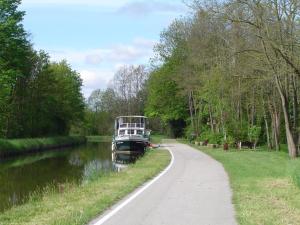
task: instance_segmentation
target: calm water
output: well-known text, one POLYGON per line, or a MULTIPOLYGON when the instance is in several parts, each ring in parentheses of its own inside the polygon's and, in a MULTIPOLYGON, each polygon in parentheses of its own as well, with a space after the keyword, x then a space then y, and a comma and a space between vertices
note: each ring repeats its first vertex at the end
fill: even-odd
POLYGON ((0 213, 14 205, 22 204, 27 201, 32 192, 42 190, 49 186, 57 188, 67 182, 73 182, 78 183, 82 182, 97 171, 104 172, 111 171, 113 167, 111 152, 111 143, 102 142, 100 143, 89 143, 85 146, 82 146, 77 148, 47 152, 21 157, 4 160, 0 160, 0 213))

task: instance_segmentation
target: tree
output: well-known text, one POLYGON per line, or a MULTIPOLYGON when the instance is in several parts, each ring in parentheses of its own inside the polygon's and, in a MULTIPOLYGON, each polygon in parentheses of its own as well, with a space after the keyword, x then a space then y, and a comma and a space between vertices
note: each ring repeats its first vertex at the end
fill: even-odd
POLYGON ((298 91, 300 71, 296 63, 299 59, 299 46, 296 44, 299 39, 299 32, 296 31, 300 24, 298 19, 300 6, 298 2, 293 0, 277 1, 269 1, 271 0, 259 1, 254 0, 252 1, 231 1, 229 10, 232 12, 233 9, 240 12, 237 16, 230 19, 235 23, 242 23, 257 36, 260 42, 260 51, 264 54, 266 62, 272 72, 272 76, 275 82, 277 90, 281 99, 282 109, 284 116, 286 137, 289 151, 289 155, 294 159, 297 155, 297 150, 296 145, 299 134, 297 130, 299 119, 299 111, 298 91), (290 108, 291 104, 293 108, 292 113, 290 108))
POLYGON ((149 82, 149 100, 147 106, 147 112, 159 117, 172 114, 179 115, 180 119, 188 122, 191 130, 198 136, 204 131, 225 139, 229 136, 234 138, 236 142, 250 141, 255 145, 259 142, 267 142, 269 147, 279 149, 281 143, 288 143, 290 157, 297 157, 296 143, 300 143, 299 121, 300 99, 299 93, 300 87, 298 65, 300 48, 298 44, 299 36, 299 2, 291 0, 277 1, 259 0, 248 1, 238 0, 216 1, 201 1, 195 0, 191 5, 194 13, 191 17, 176 20, 166 29, 162 32, 160 42, 155 49, 157 54, 156 58, 159 62, 151 74, 149 82), (177 97, 172 99, 161 93, 157 95, 154 91, 161 91, 160 86, 166 90, 165 81, 171 81, 174 92, 168 91, 177 97), (175 102, 179 105, 186 104, 189 114, 175 114, 176 110, 169 106, 175 102), (286 134, 286 140, 283 139, 281 134, 286 134), (164 102, 165 98, 171 102, 164 102), (177 96, 182 97, 179 101, 177 96), (159 98, 165 96, 164 100, 159 98))
MULTIPOLYGON (((31 68, 30 59, 32 55, 31 43, 28 40, 28 35, 25 31, 21 23, 23 19, 24 12, 18 10, 21 0, 4 0, 0 2, 0 97, 0 136, 8 136, 10 132, 11 117, 13 114, 14 108, 22 108, 22 98, 17 94, 24 89, 24 85, 27 75, 31 68)), ((20 114, 19 113, 14 116, 19 118, 20 114)))
POLYGON ((111 83, 111 87, 116 95, 118 99, 118 104, 119 112, 117 113, 124 115, 132 115, 136 114, 138 115, 143 114, 143 106, 145 99, 145 95, 142 94, 145 90, 145 83, 148 78, 148 73, 145 66, 140 65, 138 66, 124 66, 119 69, 116 73, 111 83))
POLYGON ((83 118, 84 103, 81 91, 82 82, 78 73, 70 68, 70 66, 64 61, 57 63, 50 63, 49 56, 43 51, 37 52, 33 49, 28 37, 28 33, 24 29, 22 23, 25 12, 17 10, 21 2, 20 0, 2 0, 0 3, 0 137, 15 138, 55 135, 64 135, 68 134, 71 124, 76 123, 83 118))
POLYGON ((88 107, 86 115, 86 122, 88 125, 88 133, 95 135, 111 135, 113 132, 113 127, 112 125, 115 117, 122 115, 144 115, 144 110, 146 95, 145 83, 148 77, 148 73, 145 67, 141 65, 137 66, 124 66, 119 69, 110 83, 110 86, 105 91, 99 90, 93 91, 87 101, 88 107))
POLYGON ((147 116, 151 118, 156 117, 160 118, 164 123, 169 125, 169 134, 172 136, 180 136, 184 127, 184 119, 187 113, 187 105, 184 96, 180 95, 180 89, 177 84, 172 78, 172 65, 164 65, 163 67, 151 73, 148 83, 148 95, 146 107, 145 111, 147 116))

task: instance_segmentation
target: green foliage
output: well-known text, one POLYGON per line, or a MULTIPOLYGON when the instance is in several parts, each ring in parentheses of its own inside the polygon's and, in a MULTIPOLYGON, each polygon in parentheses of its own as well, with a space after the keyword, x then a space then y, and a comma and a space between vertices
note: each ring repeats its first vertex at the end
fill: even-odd
POLYGON ((255 126, 251 126, 248 131, 248 136, 250 141, 252 141, 252 140, 256 142, 257 142, 259 137, 261 133, 261 127, 257 126, 253 125, 255 126))
POLYGON ((249 125, 247 121, 244 120, 240 121, 236 121, 235 118, 230 118, 230 119, 227 124, 228 129, 228 134, 233 137, 237 140, 242 141, 247 141, 249 137, 248 136, 248 129, 249 125))
POLYGON ((24 12, 17 9, 21 1, 19 0, 11 1, 13 0, 2 0, 0 3, 0 137, 7 135, 7 122, 9 119, 13 105, 13 100, 17 98, 12 94, 16 88, 21 86, 19 80, 23 79, 28 71, 30 71, 31 67, 30 59, 32 55, 31 46, 30 42, 27 39, 27 35, 21 23, 23 19, 24 12))
POLYGON ((224 137, 222 140, 222 144, 225 144, 226 143, 230 145, 231 146, 233 146, 235 143, 235 139, 231 136, 227 136, 225 141, 224 137))
POLYGON ((190 125, 192 124, 190 124, 186 126, 184 130, 184 137, 188 139, 192 139, 195 138, 195 134, 196 135, 194 130, 192 126, 190 125))
POLYGON ((78 73, 70 68, 65 61, 58 63, 50 63, 48 55, 44 51, 38 52, 33 50, 27 34, 22 25, 23 17, 25 13, 17 9, 21 2, 20 0, 4 0, 0 2, 0 137, 9 138, 34 137, 62 135, 67 135, 72 124, 77 123, 83 119, 84 101, 81 91, 82 82, 78 73))
POLYGON ((117 116, 124 115, 144 115, 145 102, 146 96, 146 81, 148 77, 148 73, 144 65, 139 65, 137 66, 123 66, 115 73, 114 77, 111 81, 109 86, 105 91, 98 89, 93 91, 87 101, 87 106, 85 114, 85 122, 81 128, 81 133, 89 135, 113 135, 113 128, 114 120, 117 116))
POLYGON ((199 137, 196 139, 200 141, 204 141, 208 140, 209 143, 214 144, 220 144, 222 143, 224 138, 222 134, 212 133, 209 131, 205 131, 201 133, 200 137, 199 137))
POLYGON ((118 105, 118 99, 115 92, 109 88, 105 91, 97 90, 93 91, 88 100, 88 106, 85 113, 85 117, 86 133, 89 135, 113 135, 113 126, 115 117, 118 115, 117 110, 120 105, 118 105))
MULTIPOLYGON (((194 1, 194 12, 192 16, 174 20, 167 29, 162 32, 160 41, 155 48, 157 55, 156 59, 160 62, 150 77, 148 95, 147 112, 148 116, 159 117, 165 122, 173 119, 187 121, 189 125, 185 130, 186 138, 192 133, 199 135, 209 128, 210 133, 219 133, 223 136, 230 136, 237 141, 249 141, 262 144, 268 143, 270 147, 279 146, 278 142, 285 143, 288 139, 289 151, 291 156, 295 157, 296 150, 294 146, 299 136, 300 118, 297 112, 299 108, 300 78, 299 67, 296 63, 299 57, 300 46, 294 47, 294 40, 299 40, 299 14, 297 10, 287 10, 285 16, 292 20, 282 20, 277 9, 286 8, 286 2, 278 1, 223 1, 218 4, 207 1, 194 1), (179 105, 185 102, 185 113, 178 113, 178 109, 173 107, 172 103, 179 105), (285 117, 281 116, 285 111, 285 117)), ((220 142, 220 137, 209 135, 204 138, 216 142, 220 142)), ((293 2, 288 2, 290 6, 298 9, 298 5, 293 2)))
POLYGON ((159 117, 165 123, 172 120, 178 120, 186 116, 186 102, 184 96, 180 95, 180 89, 177 84, 172 78, 173 68, 172 70, 172 65, 166 65, 151 74, 148 83, 148 96, 147 103, 145 111, 147 116, 152 117, 159 117))

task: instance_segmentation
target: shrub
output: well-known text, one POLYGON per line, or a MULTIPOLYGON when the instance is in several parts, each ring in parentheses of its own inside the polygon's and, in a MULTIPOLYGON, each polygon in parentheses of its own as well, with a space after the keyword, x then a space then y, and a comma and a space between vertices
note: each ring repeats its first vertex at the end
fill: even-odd
POLYGON ((235 142, 235 140, 232 136, 228 135, 226 138, 226 141, 223 137, 222 142, 222 144, 225 144, 226 143, 230 145, 231 146, 233 146, 235 142))
POLYGON ((216 144, 221 144, 223 139, 223 135, 219 133, 219 134, 212 133, 208 131, 206 132, 202 132, 199 138, 199 141, 203 141, 208 140, 209 143, 216 144))

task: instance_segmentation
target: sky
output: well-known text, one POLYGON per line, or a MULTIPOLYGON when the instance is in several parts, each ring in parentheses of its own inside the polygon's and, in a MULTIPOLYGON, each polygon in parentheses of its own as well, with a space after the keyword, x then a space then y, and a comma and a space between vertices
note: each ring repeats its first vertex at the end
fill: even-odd
POLYGON ((49 53, 51 60, 56 61, 66 59, 73 69, 79 72, 83 82, 82 92, 86 98, 96 89, 105 89, 116 71, 123 65, 128 65, 147 64, 153 55, 153 47, 159 40, 161 31, 166 28, 175 19, 185 15, 188 10, 182 0, 66 0, 23 0, 21 7, 26 13, 24 20, 24 27, 31 34, 30 38, 36 50, 42 49, 49 53))

